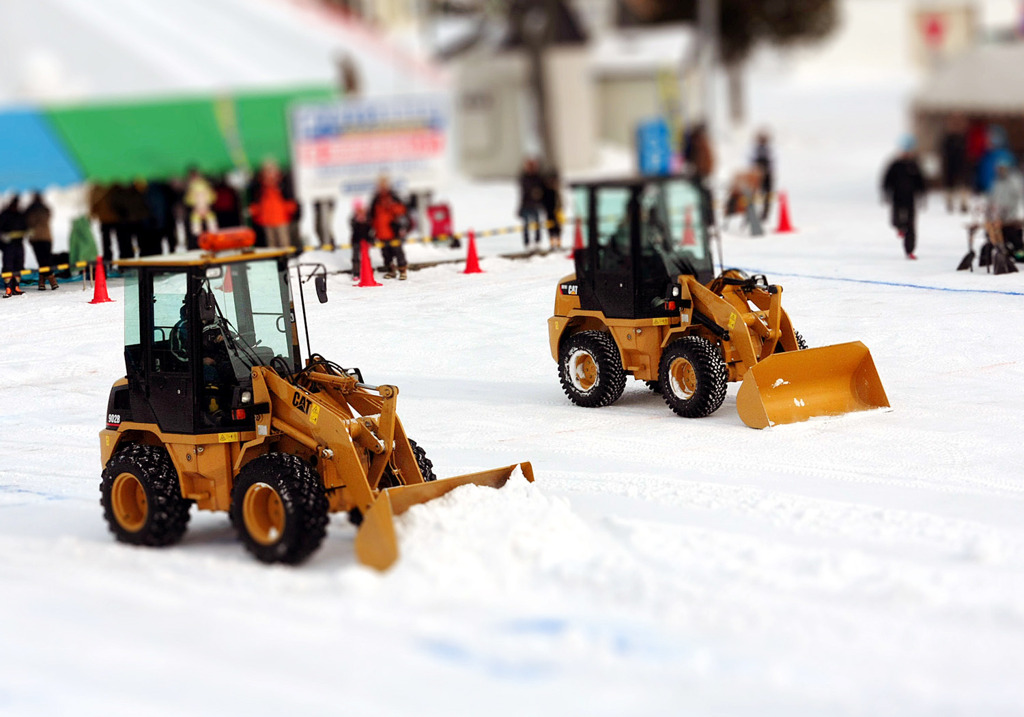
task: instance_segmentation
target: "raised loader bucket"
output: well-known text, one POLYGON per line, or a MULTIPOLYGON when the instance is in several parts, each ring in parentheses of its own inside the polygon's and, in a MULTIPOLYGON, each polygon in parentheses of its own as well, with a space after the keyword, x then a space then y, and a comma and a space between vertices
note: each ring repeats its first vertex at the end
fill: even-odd
POLYGON ((396 487, 382 490, 373 505, 366 513, 355 539, 355 553, 360 563, 381 570, 386 570, 398 559, 399 551, 392 516, 401 514, 414 505, 427 502, 463 485, 472 484, 496 488, 502 488, 517 467, 521 467, 523 474, 530 483, 534 478, 531 462, 524 462, 501 468, 439 480, 396 487))
POLYGON ((775 425, 801 422, 813 417, 836 415, 890 406, 868 349, 861 341, 835 345, 774 354, 758 363, 744 375, 737 397, 738 413, 745 424, 754 428, 763 428, 775 425))

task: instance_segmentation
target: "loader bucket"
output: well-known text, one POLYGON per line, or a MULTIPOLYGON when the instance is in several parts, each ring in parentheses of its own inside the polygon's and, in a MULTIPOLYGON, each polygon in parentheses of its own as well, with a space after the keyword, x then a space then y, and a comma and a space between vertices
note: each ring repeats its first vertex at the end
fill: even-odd
POLYGON ((861 341, 775 354, 759 362, 745 374, 737 395, 737 408, 742 421, 750 427, 759 428, 804 421, 812 417, 836 415, 890 406, 868 348, 861 341))
POLYGON ((366 513, 355 539, 355 554, 362 564, 384 571, 398 559, 399 551, 392 517, 402 513, 412 506, 433 500, 458 487, 469 484, 498 488, 503 487, 516 468, 520 467, 527 480, 532 483, 534 479, 531 463, 525 462, 501 468, 423 483, 419 483, 382 490, 374 503, 366 513))

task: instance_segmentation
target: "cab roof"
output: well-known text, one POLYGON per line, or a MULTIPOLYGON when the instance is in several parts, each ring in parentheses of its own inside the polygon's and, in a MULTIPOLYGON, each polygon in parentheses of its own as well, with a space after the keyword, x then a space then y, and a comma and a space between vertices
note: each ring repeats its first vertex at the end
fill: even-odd
POLYGON ((148 267, 175 268, 202 267, 290 256, 296 253, 293 248, 253 248, 242 250, 236 250, 214 253, 197 250, 185 252, 113 261, 114 267, 130 269, 148 267))
POLYGON ((662 183, 672 181, 681 180, 693 183, 692 177, 678 173, 667 175, 639 175, 600 177, 587 180, 580 179, 569 182, 570 188, 633 187, 639 187, 654 183, 662 183))

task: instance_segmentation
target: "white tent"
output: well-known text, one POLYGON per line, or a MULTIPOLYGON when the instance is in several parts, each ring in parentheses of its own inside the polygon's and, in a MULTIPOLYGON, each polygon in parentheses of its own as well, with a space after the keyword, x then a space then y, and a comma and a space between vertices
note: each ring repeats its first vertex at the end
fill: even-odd
POLYGON ((346 54, 354 62, 363 91, 368 94, 394 94, 437 89, 438 73, 362 25, 305 0, 176 0, 167 3, 144 0, 3 0, 0 18, 0 105, 73 102, 88 100, 332 83, 338 79, 337 59, 346 54))

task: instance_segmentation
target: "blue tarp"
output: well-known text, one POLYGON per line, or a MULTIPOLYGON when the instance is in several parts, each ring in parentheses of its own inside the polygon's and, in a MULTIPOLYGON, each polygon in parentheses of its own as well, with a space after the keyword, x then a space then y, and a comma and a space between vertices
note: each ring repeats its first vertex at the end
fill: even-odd
POLYGON ((43 189, 52 185, 71 185, 82 181, 82 174, 52 129, 47 118, 42 113, 29 109, 0 111, 0 191, 43 189))

